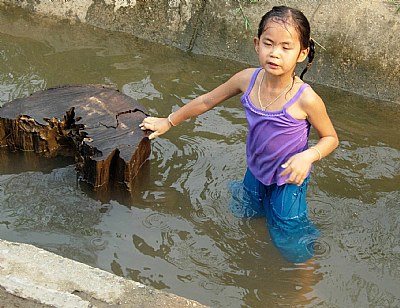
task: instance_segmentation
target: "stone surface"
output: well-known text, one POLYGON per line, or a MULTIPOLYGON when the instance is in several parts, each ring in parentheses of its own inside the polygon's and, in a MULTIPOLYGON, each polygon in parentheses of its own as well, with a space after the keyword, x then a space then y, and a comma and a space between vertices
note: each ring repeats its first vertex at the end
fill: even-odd
POLYGON ((83 264, 72 260, 66 259, 54 254, 31 245, 0 240, 0 299, 10 307, 15 303, 15 307, 125 307, 137 307, 150 308, 165 307, 178 308, 195 307, 200 308, 205 306, 197 302, 151 288, 141 284, 83 264))

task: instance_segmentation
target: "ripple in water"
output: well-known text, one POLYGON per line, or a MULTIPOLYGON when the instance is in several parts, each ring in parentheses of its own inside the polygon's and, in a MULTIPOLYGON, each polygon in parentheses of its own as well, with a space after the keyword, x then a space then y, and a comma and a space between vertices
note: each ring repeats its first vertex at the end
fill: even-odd
POLYGON ((211 220, 216 217, 217 217, 217 212, 215 208, 211 206, 207 205, 203 205, 200 209, 196 210, 193 210, 190 215, 192 215, 191 216, 195 222, 202 223, 211 220))
POLYGON ((96 237, 97 238, 93 238, 90 242, 91 246, 97 250, 102 250, 107 246, 108 242, 102 238, 96 237))
POLYGON ((320 204, 316 208, 312 210, 313 216, 313 220, 319 224, 324 226, 326 225, 330 225, 335 221, 334 218, 335 213, 334 212, 333 207, 332 205, 327 203, 323 203, 322 207, 320 204))
POLYGON ((307 243, 307 248, 309 252, 319 259, 326 259, 330 256, 331 248, 329 244, 325 241, 321 239, 309 239, 309 243, 307 243))
POLYGON ((218 284, 208 280, 201 280, 203 281, 199 281, 199 284, 204 290, 209 291, 215 292, 219 293, 223 291, 225 289, 220 285, 218 284))
POLYGON ((164 214, 160 213, 153 213, 149 215, 143 220, 143 225, 148 228, 157 228, 164 232, 169 231, 170 231, 170 227, 167 223, 167 219, 168 220, 164 214))

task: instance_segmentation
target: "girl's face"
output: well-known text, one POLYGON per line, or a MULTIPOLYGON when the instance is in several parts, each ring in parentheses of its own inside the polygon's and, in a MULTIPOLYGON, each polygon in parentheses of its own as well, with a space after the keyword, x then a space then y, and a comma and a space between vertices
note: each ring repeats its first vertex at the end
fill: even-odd
POLYGON ((255 48, 259 58, 260 63, 264 68, 266 72, 274 76, 284 76, 288 75, 292 76, 297 63, 304 61, 308 54, 309 48, 301 50, 299 36, 295 28, 288 23, 285 24, 281 22, 269 21, 266 26, 260 38, 254 38, 255 48))

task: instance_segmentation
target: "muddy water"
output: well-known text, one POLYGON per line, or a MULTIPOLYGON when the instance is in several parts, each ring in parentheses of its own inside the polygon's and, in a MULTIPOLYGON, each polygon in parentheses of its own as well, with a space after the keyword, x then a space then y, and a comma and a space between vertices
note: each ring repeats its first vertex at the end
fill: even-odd
MULTIPOLYGON (((394 307, 400 305, 400 154, 399 107, 336 90, 314 85, 325 101, 341 140, 341 146, 329 157, 316 164, 312 173, 308 197, 311 217, 322 233, 315 245, 316 257, 304 264, 292 264, 285 261, 271 243, 262 219, 240 220, 233 217, 227 207, 229 181, 242 178, 246 167, 245 160, 246 119, 238 99, 233 99, 205 114, 179 126, 153 142, 151 158, 143 170, 132 196, 117 190, 108 195, 95 195, 76 179, 73 161, 64 158, 50 159, 41 158, 31 153, 10 153, 0 150, 0 237, 9 240, 30 243, 62 255, 169 292, 192 298, 214 307, 271 307, 278 306, 367 307, 394 307)), ((187 54, 174 49, 145 42, 123 35, 28 15, 18 10, 6 11, 0 11, 0 104, 45 88, 62 84, 91 83, 114 84, 124 93, 138 99, 154 115, 166 115, 199 94, 211 89, 244 66, 235 62, 187 54)), ((315 132, 310 139, 316 141, 315 132)))

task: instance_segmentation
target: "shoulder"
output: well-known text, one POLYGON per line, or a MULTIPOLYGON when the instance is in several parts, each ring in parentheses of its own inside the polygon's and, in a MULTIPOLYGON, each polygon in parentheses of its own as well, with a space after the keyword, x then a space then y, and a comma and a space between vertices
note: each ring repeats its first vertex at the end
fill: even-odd
POLYGON ((313 89, 309 84, 304 90, 301 95, 299 99, 299 104, 302 109, 308 114, 314 110, 316 109, 325 108, 325 105, 322 99, 313 89))
POLYGON ((327 111, 326 107, 321 97, 309 86, 303 91, 303 92, 299 100, 299 107, 302 111, 306 119, 315 127, 320 127, 321 123, 330 123, 330 120, 327 111))
POLYGON ((247 89, 251 81, 251 79, 257 69, 258 68, 247 68, 241 71, 240 71, 235 74, 221 86, 224 86, 222 87, 233 88, 244 93, 247 89))
POLYGON ((238 72, 231 77, 229 81, 233 83, 238 88, 243 92, 245 92, 250 83, 252 78, 254 74, 258 69, 259 68, 247 68, 243 70, 238 72))
POLYGON ((250 76, 250 77, 254 75, 255 72, 261 70, 261 68, 259 67, 250 67, 252 68, 247 68, 241 71, 241 73, 243 73, 245 75, 250 76))
POLYGON ((259 69, 257 68, 247 68, 235 74, 232 78, 237 78, 238 80, 245 81, 250 81, 255 72, 259 69))

